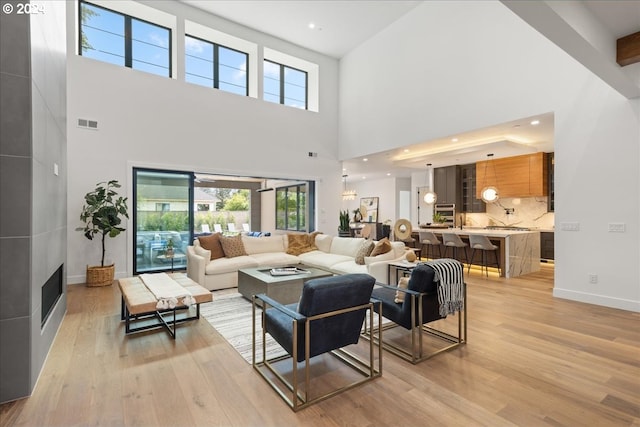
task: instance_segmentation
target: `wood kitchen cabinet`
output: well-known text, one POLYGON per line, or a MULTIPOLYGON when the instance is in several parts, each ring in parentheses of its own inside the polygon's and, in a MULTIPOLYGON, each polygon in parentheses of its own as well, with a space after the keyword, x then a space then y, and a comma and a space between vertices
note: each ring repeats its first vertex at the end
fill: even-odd
POLYGON ((481 198, 481 190, 487 186, 495 186, 499 191, 500 197, 527 197, 548 196, 548 164, 547 153, 540 152, 528 155, 524 155, 478 162, 476 164, 476 197, 481 198))
POLYGON ((460 176, 460 166, 455 165, 453 166, 443 167, 434 169, 434 190, 437 195, 437 204, 455 204, 457 210, 462 203, 460 187, 461 183, 460 176))

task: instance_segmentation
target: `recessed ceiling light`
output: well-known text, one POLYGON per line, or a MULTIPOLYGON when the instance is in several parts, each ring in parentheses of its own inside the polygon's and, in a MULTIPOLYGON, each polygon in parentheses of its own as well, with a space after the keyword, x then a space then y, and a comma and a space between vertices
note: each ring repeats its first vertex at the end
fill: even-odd
POLYGON ((541 122, 538 120, 534 120, 529 123, 532 125, 537 125, 541 122))
POLYGON ((391 176, 391 173, 388 173, 385 175, 390 176, 391 176))
POLYGON ((308 25, 309 30, 310 29, 314 29, 316 25, 315 24, 314 22, 310 22, 308 25))
POLYGON ((454 138, 450 141, 454 142, 458 142, 458 138, 454 138))
POLYGON ((362 158, 363 162, 367 162, 368 160, 368 158, 363 158, 363 160, 362 158))
POLYGON ((407 149, 402 150, 406 153, 407 153, 411 150, 407 149))

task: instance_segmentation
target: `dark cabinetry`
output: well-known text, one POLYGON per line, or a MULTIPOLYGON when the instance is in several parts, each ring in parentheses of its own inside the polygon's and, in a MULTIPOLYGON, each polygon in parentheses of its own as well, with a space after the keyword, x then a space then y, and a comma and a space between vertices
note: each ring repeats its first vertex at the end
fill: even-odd
POLYGON ((476 198, 476 168, 475 164, 470 164, 466 165, 457 165, 439 168, 434 169, 434 190, 438 197, 437 204, 455 204, 457 212, 465 213, 486 212, 486 205, 482 200, 476 198))
POLYGON ((461 201, 462 203, 460 212, 469 213, 473 213, 486 212, 486 204, 480 199, 476 198, 476 168, 475 164, 460 165, 461 193, 461 201))
POLYGON ((461 205, 460 176, 460 167, 456 165, 452 166, 444 167, 434 169, 434 190, 437 195, 437 204, 455 204, 457 209, 461 205))
POLYGON ((555 165, 554 158, 554 153, 552 152, 547 154, 548 168, 548 211, 553 212, 554 210, 554 163, 555 165))
POLYGON ((554 260, 554 232, 540 232, 540 245, 541 259, 554 260))

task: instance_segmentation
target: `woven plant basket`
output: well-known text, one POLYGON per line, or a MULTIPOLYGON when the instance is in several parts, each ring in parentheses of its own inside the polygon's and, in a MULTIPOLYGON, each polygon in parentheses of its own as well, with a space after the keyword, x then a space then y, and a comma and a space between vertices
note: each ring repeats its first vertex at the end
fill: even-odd
POLYGON ((102 267, 100 266, 87 266, 86 275, 86 285, 90 287, 107 286, 112 284, 114 279, 114 264, 110 264, 112 265, 102 267))

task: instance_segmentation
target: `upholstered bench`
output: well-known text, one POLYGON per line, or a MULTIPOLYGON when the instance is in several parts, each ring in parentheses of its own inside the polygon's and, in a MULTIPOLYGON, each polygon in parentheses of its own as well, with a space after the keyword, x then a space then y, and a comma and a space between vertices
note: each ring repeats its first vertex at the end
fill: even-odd
POLYGON ((191 309, 185 305, 178 305, 173 308, 163 309, 157 309, 158 301, 154 295, 145 285, 139 276, 119 279, 119 287, 122 295, 121 304, 121 320, 125 321, 125 334, 163 327, 165 327, 174 340, 176 324, 198 319, 200 315, 200 304, 213 301, 212 295, 210 291, 195 282, 182 273, 173 273, 168 275, 176 282, 188 290, 195 300, 195 315, 177 317, 177 312, 191 309), (132 327, 131 322, 143 321, 141 326, 132 327), (151 318, 156 318, 156 322, 149 322, 151 318))

